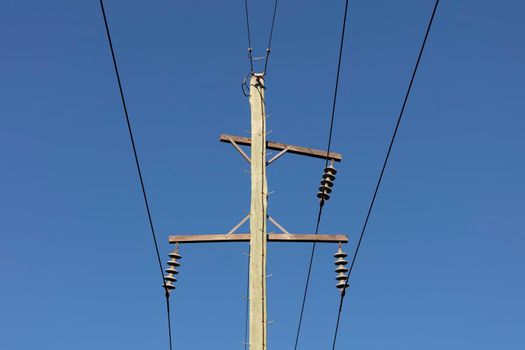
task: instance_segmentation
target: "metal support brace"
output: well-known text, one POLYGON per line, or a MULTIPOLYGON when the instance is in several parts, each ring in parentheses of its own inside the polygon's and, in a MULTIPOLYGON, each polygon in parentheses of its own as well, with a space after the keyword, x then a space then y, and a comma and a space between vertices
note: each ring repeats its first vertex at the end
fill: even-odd
POLYGON ((248 161, 248 163, 251 163, 251 160, 249 156, 243 151, 233 139, 231 139, 229 140, 234 148, 242 155, 244 159, 248 161))
POLYGON ((291 236, 290 233, 275 220, 270 216, 268 214, 267 217, 269 220, 271 222, 282 231, 283 234, 289 237, 291 236))
POLYGON ((269 165, 276 160, 286 153, 291 147, 290 146, 286 146, 286 148, 281 151, 268 161, 267 160, 266 165, 269 165))
POLYGON ((248 214, 235 226, 225 235, 228 236, 229 236, 235 233, 236 230, 240 227, 249 219, 250 215, 251 214, 248 214))

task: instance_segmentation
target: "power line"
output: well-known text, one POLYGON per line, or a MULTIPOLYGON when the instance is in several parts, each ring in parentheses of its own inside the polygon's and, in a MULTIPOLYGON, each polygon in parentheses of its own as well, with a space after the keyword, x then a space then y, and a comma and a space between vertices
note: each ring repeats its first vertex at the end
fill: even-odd
MULTIPOLYGON (((340 74, 346 27, 349 1, 345 0, 345 6, 340 41, 337 68, 334 91, 329 131, 327 146, 327 155, 325 163, 325 169, 328 165, 329 155, 331 148, 336 107, 338 91, 340 74)), ((309 283, 316 247, 315 241, 312 246, 309 262, 303 297, 295 341, 294 350, 297 350, 298 343, 304 314, 304 310, 309 287, 309 283)), ((316 225, 315 234, 318 234, 321 219, 324 206, 324 201, 320 201, 316 225)))
MULTIPOLYGON (((407 89, 397 121, 384 161, 367 213, 353 257, 349 268, 348 279, 349 279, 353 269, 369 220, 383 177, 397 134, 413 84, 427 40, 439 2, 439 0, 436 0, 432 13, 427 26, 424 38, 419 53, 418 57, 411 76, 410 82, 407 89)), ((336 343, 340 321, 340 317, 342 312, 343 302, 348 284, 345 284, 341 294, 338 312, 332 347, 332 350, 335 350, 336 343)))
MULTIPOLYGON (((254 58, 258 60, 264 58, 265 60, 263 74, 266 74, 270 54, 271 52, 271 47, 275 23, 278 4, 278 0, 275 0, 274 3, 272 19, 269 36, 268 43, 266 51, 266 55, 261 57, 254 58)), ((248 52, 250 64, 250 73, 254 74, 254 68, 253 61, 254 59, 253 54, 253 50, 251 38, 251 31, 250 26, 248 4, 248 0, 244 0, 245 14, 247 32, 248 48, 248 52)))
MULTIPOLYGON (((306 281, 304 290, 299 319, 295 342, 294 349, 297 349, 300 333, 304 311, 309 283, 313 263, 313 259, 315 254, 316 246, 315 241, 312 245, 312 247, 309 262, 306 281)), ((318 234, 319 229, 323 206, 320 206, 317 219, 316 228, 315 234, 318 234)))
POLYGON ((252 73, 254 72, 253 61, 253 55, 252 51, 253 51, 251 40, 251 35, 249 17, 248 4, 248 0, 244 0, 245 10, 245 15, 247 31, 248 46, 248 50, 250 65, 250 72, 252 73))
POLYGON ((100 0, 100 4, 105 26, 107 36, 117 80, 122 103, 134 157, 144 201, 155 249, 160 271, 161 277, 165 291, 166 307, 168 328, 169 344, 170 350, 172 349, 172 339, 169 297, 169 291, 164 282, 164 277, 162 264, 159 249, 155 232, 151 213, 148 201, 140 165, 129 116, 123 90, 117 63, 111 37, 108 23, 103 2, 103 0, 100 0))
POLYGON ((277 9, 278 4, 278 0, 275 0, 274 5, 273 14, 270 32, 268 44, 267 48, 266 53, 265 63, 263 73, 266 74, 269 58, 271 51, 271 47, 275 22, 277 9))

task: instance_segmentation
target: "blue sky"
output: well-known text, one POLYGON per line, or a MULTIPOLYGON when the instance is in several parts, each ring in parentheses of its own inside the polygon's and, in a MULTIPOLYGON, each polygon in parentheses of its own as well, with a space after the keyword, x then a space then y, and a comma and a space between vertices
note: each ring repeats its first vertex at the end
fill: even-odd
MULTIPOLYGON (((441 3, 351 283, 342 318, 338 349, 524 349, 525 291, 523 246, 525 242, 524 90, 524 3, 519 1, 445 1, 441 3)), ((98 1, 5 1, 0 2, 0 157, 3 166, 0 175, 0 349, 167 349, 163 295, 98 1)), ((194 2, 106 0, 106 6, 163 258, 167 261, 169 233, 225 233, 249 210, 249 179, 246 162, 229 146, 218 142, 219 133, 244 134, 249 128, 249 106, 239 87, 249 70, 242 1, 208 1, 194 2)), ((399 1, 351 1, 332 149, 343 154, 332 200, 328 201, 321 225, 321 233, 348 233, 352 239, 346 250, 352 253, 434 1, 399 1)), ((269 139, 318 148, 326 146, 343 6, 343 1, 280 1, 267 82, 267 100, 269 139)), ((174 349, 243 349, 246 244, 182 246, 183 263, 177 289, 172 296, 174 349)), ((310 247, 306 244, 271 244, 268 263, 269 349, 290 349, 293 344, 310 247)), ((317 206, 315 195, 324 162, 288 154, 269 168, 270 214, 290 231, 304 233, 314 232, 317 206)), ((335 246, 319 246, 314 266, 300 349, 326 349, 330 345, 338 303, 333 268, 335 246)), ((264 55, 273 2, 252 0, 251 5, 254 55, 264 55)))

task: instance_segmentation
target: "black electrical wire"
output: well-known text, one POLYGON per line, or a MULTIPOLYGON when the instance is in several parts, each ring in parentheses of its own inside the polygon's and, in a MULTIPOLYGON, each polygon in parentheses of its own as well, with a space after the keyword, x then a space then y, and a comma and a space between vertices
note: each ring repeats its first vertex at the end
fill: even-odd
POLYGON ((278 4, 278 0, 275 0, 274 5, 272 21, 269 38, 268 44, 266 52, 265 64, 264 67, 263 74, 266 74, 269 58, 271 51, 271 47, 274 29, 275 22, 277 9, 278 4))
MULTIPOLYGON (((265 60, 263 74, 266 74, 271 48, 272 41, 275 23, 278 4, 278 0, 275 0, 274 3, 272 20, 270 30, 267 49, 266 50, 266 55, 255 59, 260 59, 264 58, 265 60)), ((251 39, 251 34, 249 16, 248 4, 248 0, 244 0, 245 13, 247 33, 248 43, 248 50, 250 65, 250 71, 252 75, 254 73, 254 69, 253 60, 254 60, 253 53, 253 49, 251 39)))
POLYGON ((248 0, 244 0, 245 10, 245 15, 247 31, 248 47, 248 52, 250 64, 250 72, 252 73, 254 72, 253 61, 253 50, 251 40, 251 35, 249 17, 248 4, 248 0))
POLYGON ((170 313, 169 296, 169 291, 164 282, 164 277, 162 264, 159 249, 155 232, 151 213, 148 201, 140 165, 133 134, 130 120, 124 95, 121 81, 118 68, 111 37, 108 23, 104 7, 103 0, 100 0, 100 4, 105 26, 108 41, 110 48, 118 85, 126 121, 134 157, 139 178, 144 201, 155 249, 160 271, 161 277, 165 291, 166 307, 168 328, 169 344, 170 350, 172 349, 172 338, 170 313))
MULTIPOLYGON (((304 311, 307 295, 313 262, 314 257, 316 248, 316 244, 315 241, 312 245, 307 274, 307 276, 304 290, 299 319, 294 348, 297 349, 300 333, 304 311)), ((315 234, 318 234, 322 212, 323 206, 320 206, 317 219, 316 228, 315 234)))
MULTIPOLYGON (((344 44, 344 40, 346 29, 347 18, 349 1, 347 0, 345 2, 343 21, 341 32, 337 68, 334 91, 329 131, 327 146, 327 151, 325 165, 325 169, 328 165, 332 140, 338 90, 341 66, 344 44)), ((300 313, 295 342, 294 350, 297 350, 304 312, 305 305, 308 292, 310 278, 313 261, 315 255, 316 243, 313 242, 309 262, 309 264, 300 313)), ((324 206, 324 201, 320 201, 315 233, 318 234, 322 214, 324 206)))
MULTIPOLYGON (((369 220, 372 211, 374 206, 375 202, 388 162, 397 134, 413 84, 419 65, 423 53, 425 48, 426 44, 435 15, 440 0, 436 0, 431 16, 428 23, 423 41, 411 77, 402 105, 391 139, 375 189, 372 197, 364 223, 360 235, 357 246, 352 258, 348 273, 348 280, 353 270, 353 269, 369 220)), ((340 321, 340 317, 342 312, 343 302, 348 284, 346 284, 342 290, 338 311, 336 324, 332 346, 332 350, 335 350, 338 332, 340 321)))

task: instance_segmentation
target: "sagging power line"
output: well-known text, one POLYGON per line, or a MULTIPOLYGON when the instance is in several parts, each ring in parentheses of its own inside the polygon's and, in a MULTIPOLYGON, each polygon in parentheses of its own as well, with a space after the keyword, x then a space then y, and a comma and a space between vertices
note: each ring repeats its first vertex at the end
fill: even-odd
POLYGON ((248 52, 248 56, 250 64, 250 74, 254 74, 254 60, 264 59, 264 68, 262 72, 263 75, 266 75, 271 50, 273 35, 275 24, 278 5, 278 0, 274 0, 272 19, 269 34, 267 46, 265 56, 259 57, 257 58, 253 57, 253 50, 251 34, 250 19, 248 4, 248 0, 244 0, 245 15, 245 19, 247 32, 248 52))
POLYGON ((266 275, 266 256, 267 242, 313 242, 312 247, 294 347, 297 350, 308 291, 312 267, 317 243, 338 243, 339 248, 336 254, 337 287, 341 289, 340 301, 332 348, 335 349, 343 303, 348 283, 380 186, 405 108, 439 1, 436 1, 423 42, 385 159, 349 269, 346 267, 346 253, 342 252, 341 244, 348 241, 347 235, 320 235, 319 231, 324 205, 329 198, 336 171, 332 163, 342 160, 340 155, 331 151, 332 140, 348 12, 348 0, 345 1, 344 14, 340 38, 339 52, 326 151, 314 150, 309 148, 270 141, 266 140, 266 121, 265 78, 270 54, 278 4, 278 0, 275 0, 267 48, 265 57, 253 58, 253 53, 248 6, 248 0, 244 1, 250 65, 250 77, 249 92, 251 112, 251 138, 221 134, 220 141, 231 144, 251 165, 251 185, 252 189, 250 213, 227 234, 195 235, 170 235, 169 242, 177 245, 175 251, 170 254, 171 259, 168 263, 167 276, 164 276, 157 240, 132 129, 104 7, 103 0, 99 0, 101 8, 131 143, 149 223, 165 291, 169 344, 172 350, 172 340, 169 295, 174 286, 176 270, 180 256, 178 249, 180 244, 208 242, 250 242, 245 338, 244 347, 248 347, 252 350, 265 350, 267 346, 266 275), (325 168, 319 194, 319 207, 314 234, 290 234, 267 213, 268 196, 266 174, 266 167, 285 153, 292 153, 324 159, 325 168), (261 73, 254 73, 254 59, 264 59, 264 68, 261 73), (237 233, 238 229, 249 220, 250 224, 250 234, 237 233), (281 233, 267 233, 267 220, 279 228, 281 233), (275 149, 281 151, 269 161, 266 157, 266 149, 275 149), (251 147, 250 157, 241 149, 242 145, 251 147))
POLYGON ((156 255, 160 270, 161 278, 162 279, 165 293, 166 308, 168 331, 169 348, 172 350, 172 343, 171 320, 170 314, 169 291, 164 281, 164 274, 156 235, 150 208, 142 174, 140 163, 135 143, 128 111, 120 77, 118 66, 115 54, 108 23, 104 6, 103 0, 100 0, 100 5, 112 58, 114 68, 118 84, 122 104, 133 153, 142 193, 152 237, 156 255))
MULTIPOLYGON (((341 67, 345 36, 349 1, 345 1, 344 13, 341 31, 337 66, 334 90, 331 113, 327 145, 327 153, 329 153, 331 148, 335 115, 337 100, 341 67)), ((308 266, 307 275, 304 290, 301 306, 295 341, 294 346, 294 350, 297 350, 299 341, 302 323, 311 275, 312 267, 316 249, 316 245, 315 241, 312 245, 308 266)), ((323 198, 320 198, 315 233, 316 235, 319 231, 321 219, 325 202, 323 198)), ((328 160, 325 161, 325 170, 328 166, 328 160)))
MULTIPOLYGON (((352 258, 348 273, 348 278, 350 278, 363 239, 380 187, 389 159, 398 131, 410 94, 418 69, 426 44, 440 0, 436 0, 427 26, 423 41, 421 45, 417 59, 414 67, 411 76, 397 120, 388 148, 384 160, 374 191, 358 241, 357 245, 352 258)), ((332 345, 332 350, 335 350, 343 304, 346 293, 347 286, 345 286, 342 291, 337 314, 337 318, 332 345)))

